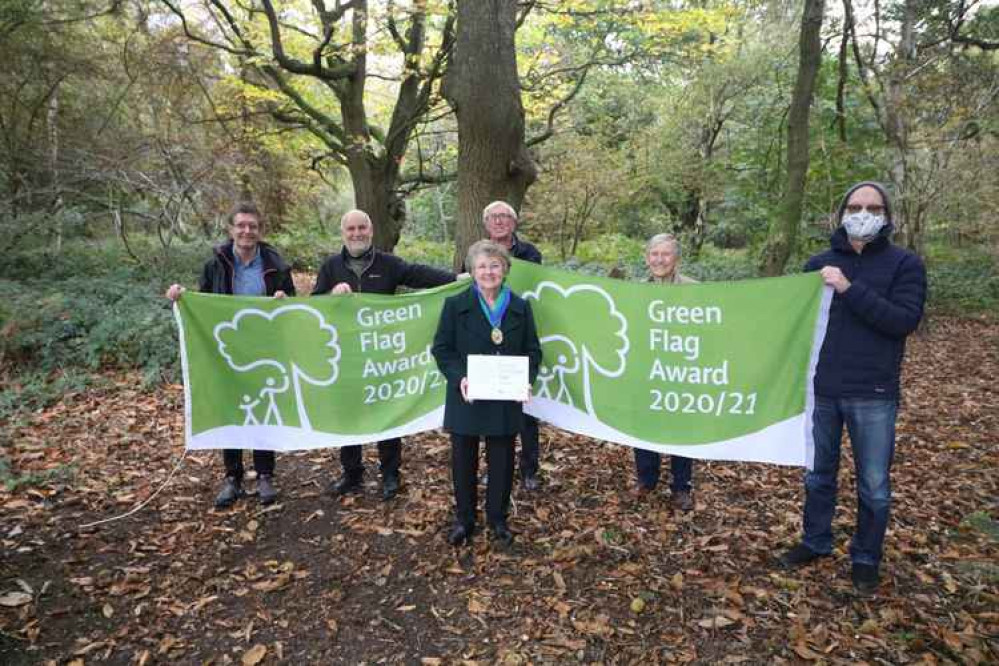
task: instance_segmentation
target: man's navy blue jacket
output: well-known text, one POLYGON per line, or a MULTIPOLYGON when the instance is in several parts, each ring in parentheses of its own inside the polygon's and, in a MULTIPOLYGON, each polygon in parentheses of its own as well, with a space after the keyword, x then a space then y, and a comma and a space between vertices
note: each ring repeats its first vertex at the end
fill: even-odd
MULTIPOLYGON (((513 244, 509 251, 511 258, 527 261, 538 264, 542 264, 543 259, 540 251, 534 244, 521 240, 514 232, 513 237, 513 244)), ((464 261, 459 272, 466 272, 471 271, 464 261)))
POLYGON ((834 295, 830 308, 827 332, 818 363, 814 384, 816 395, 834 398, 875 398, 898 399, 900 370, 906 337, 916 329, 923 313, 926 294, 926 273, 922 261, 914 254, 892 243, 889 238, 894 226, 887 224, 875 239, 867 243, 859 255, 853 248, 843 228, 838 227, 831 237, 831 249, 809 258, 804 271, 816 271, 825 266, 837 266, 852 284, 844 293, 834 295))

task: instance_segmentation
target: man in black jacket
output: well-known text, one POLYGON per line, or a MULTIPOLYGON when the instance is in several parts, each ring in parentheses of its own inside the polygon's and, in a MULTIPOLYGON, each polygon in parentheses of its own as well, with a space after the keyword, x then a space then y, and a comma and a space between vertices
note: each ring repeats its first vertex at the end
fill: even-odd
POLYGON ((838 210, 839 225, 831 238, 831 249, 810 258, 804 270, 820 272, 825 283, 834 289, 826 335, 820 354, 814 381, 815 401, 813 415, 814 460, 805 478, 804 534, 801 543, 779 557, 785 568, 796 568, 832 553, 832 519, 835 511, 842 431, 845 424, 849 431, 855 463, 858 500, 857 523, 850 549, 853 585, 862 594, 874 593, 880 581, 879 570, 891 504, 890 469, 893 460, 900 371, 906 337, 916 329, 922 316, 926 293, 926 272, 920 258, 889 241, 893 226, 889 199, 882 185, 862 181, 847 192, 838 210))
MULTIPOLYGON (((372 246, 373 224, 369 216, 361 210, 351 210, 340 219, 343 247, 340 252, 332 255, 321 266, 313 295, 333 294, 338 295, 361 292, 393 295, 400 285, 415 288, 434 287, 455 281, 456 277, 453 273, 418 264, 411 264, 394 255, 379 251, 372 246)), ((361 445, 341 447, 340 453, 343 475, 327 487, 326 494, 339 495, 358 491, 362 485, 364 470, 361 445)), ((383 499, 388 500, 396 495, 400 487, 401 439, 392 439, 378 442, 383 499)))
MULTIPOLYGON (((263 233, 263 216, 253 203, 244 202, 236 205, 229 216, 229 241, 214 248, 213 256, 204 266, 199 282, 199 291, 203 293, 255 296, 271 296, 277 298, 296 295, 290 267, 273 247, 261 241, 263 233)), ((226 475, 222 488, 215 499, 215 506, 220 508, 230 506, 243 495, 242 484, 244 473, 241 449, 227 449, 222 452, 226 475)), ((277 492, 273 484, 275 455, 273 451, 253 450, 254 468, 257 474, 257 489, 259 502, 270 505, 277 499, 277 492)), ((172 284, 165 294, 172 301, 178 300, 185 289, 179 284, 172 284)))
MULTIPOLYGON (((512 258, 542 264, 542 254, 534 245, 518 237, 515 231, 518 223, 517 213, 510 205, 502 201, 494 201, 483 209, 483 224, 487 233, 488 239, 499 244, 508 250, 512 258)), ((537 418, 525 413, 523 417, 523 425, 520 431, 521 446, 520 467, 521 487, 528 491, 536 491, 540 486, 538 475, 540 451, 539 438, 539 423, 537 418)))

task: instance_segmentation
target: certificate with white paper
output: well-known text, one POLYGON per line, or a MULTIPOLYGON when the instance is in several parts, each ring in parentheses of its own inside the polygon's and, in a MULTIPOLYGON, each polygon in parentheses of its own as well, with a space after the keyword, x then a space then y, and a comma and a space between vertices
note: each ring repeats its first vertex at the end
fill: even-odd
POLYGON ((472 400, 495 400, 526 401, 529 396, 529 360, 527 356, 483 355, 468 355, 467 360, 468 398, 472 400))

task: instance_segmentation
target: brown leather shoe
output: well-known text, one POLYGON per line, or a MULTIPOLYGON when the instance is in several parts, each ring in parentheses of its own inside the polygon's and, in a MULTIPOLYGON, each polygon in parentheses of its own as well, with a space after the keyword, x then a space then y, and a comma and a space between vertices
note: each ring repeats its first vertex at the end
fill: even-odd
POLYGON ((690 512, 694 507, 694 502, 690 491, 681 490, 673 492, 671 499, 671 504, 675 510, 683 512, 690 512))

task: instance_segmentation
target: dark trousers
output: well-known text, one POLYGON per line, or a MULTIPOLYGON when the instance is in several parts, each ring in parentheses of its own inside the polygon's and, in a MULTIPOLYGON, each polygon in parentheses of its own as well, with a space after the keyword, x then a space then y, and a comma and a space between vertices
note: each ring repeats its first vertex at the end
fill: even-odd
POLYGON ((539 424, 538 419, 528 414, 524 414, 522 428, 520 434, 521 447, 520 456, 520 471, 521 479, 537 475, 539 467, 539 456, 540 452, 539 439, 539 424))
MULTIPOLYGON (((656 486, 660 478, 661 454, 652 451, 636 448, 634 451, 637 475, 639 483, 644 487, 650 489, 656 486)), ((672 491, 690 491, 692 478, 693 460, 689 458, 671 455, 671 472, 672 478, 670 487, 672 491)))
MULTIPOLYGON (((476 517, 478 477, 478 461, 480 436, 462 435, 451 433, 451 462, 456 511, 456 522, 471 530, 475 527, 476 517)), ((485 437, 488 474, 486 505, 486 519, 489 525, 505 525, 512 488, 514 464, 514 436, 501 437, 485 437)))
MULTIPOLYGON (((401 464, 401 438, 396 438, 377 442, 380 464, 380 470, 383 477, 390 476, 398 476, 401 464)), ((340 452, 340 458, 344 474, 349 477, 356 479, 362 477, 364 472, 363 457, 363 449, 361 445, 341 447, 340 452)))
MULTIPOLYGON (((223 459, 226 472, 226 475, 234 478, 240 482, 244 476, 243 455, 242 449, 225 449, 223 452, 223 459)), ((266 450, 252 450, 254 468, 258 475, 264 474, 273 475, 275 466, 275 452, 266 450)))

